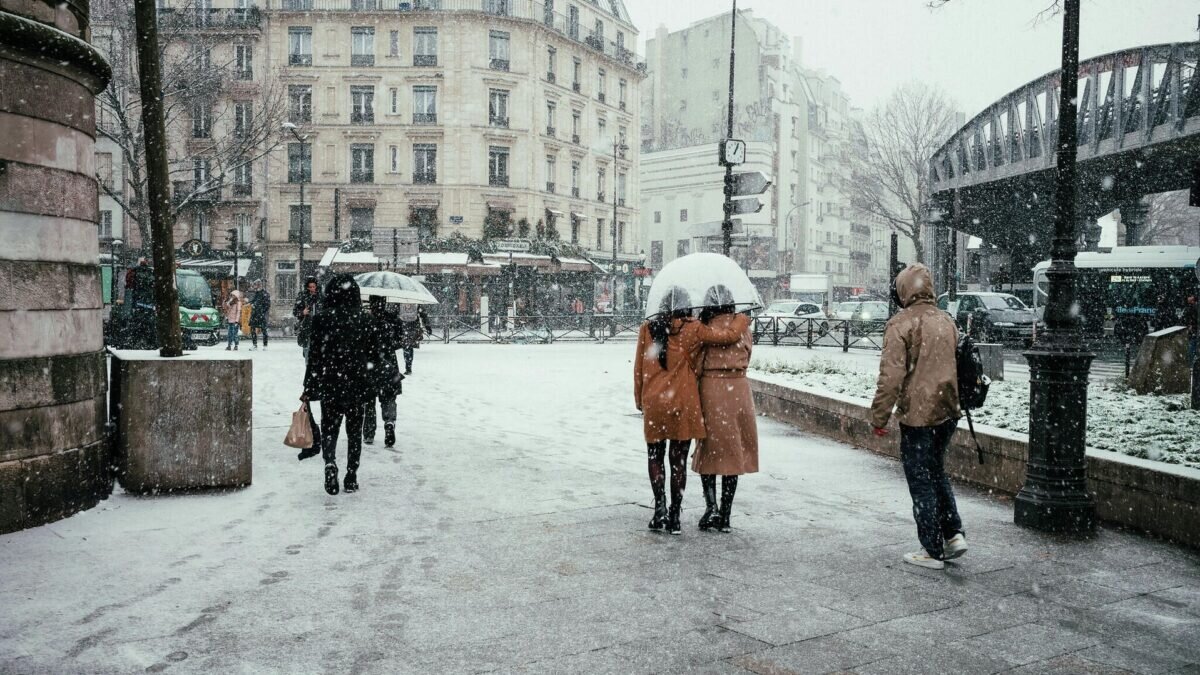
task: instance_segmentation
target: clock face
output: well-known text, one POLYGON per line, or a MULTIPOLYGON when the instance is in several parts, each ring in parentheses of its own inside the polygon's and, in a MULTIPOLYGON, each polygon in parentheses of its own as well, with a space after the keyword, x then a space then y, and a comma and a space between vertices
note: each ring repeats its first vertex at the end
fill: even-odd
POLYGON ((731 165, 743 164, 745 160, 745 144, 742 140, 729 139, 724 142, 724 151, 723 155, 724 163, 731 165))

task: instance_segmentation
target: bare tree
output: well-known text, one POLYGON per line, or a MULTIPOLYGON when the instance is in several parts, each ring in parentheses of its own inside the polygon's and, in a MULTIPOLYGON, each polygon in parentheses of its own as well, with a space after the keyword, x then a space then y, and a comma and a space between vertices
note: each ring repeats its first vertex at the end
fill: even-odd
POLYGON ((928 167, 930 158, 954 131, 955 108, 941 89, 913 81, 897 88, 886 101, 874 108, 864 119, 859 132, 861 151, 848 154, 853 167, 852 178, 847 185, 853 206, 863 213, 880 218, 899 233, 911 239, 918 260, 924 261, 923 230, 930 221, 929 208, 931 189, 928 167))
POLYGON ((1145 222, 1136 234, 1136 245, 1182 245, 1195 246, 1200 245, 1200 207, 1189 207, 1189 194, 1187 190, 1152 195, 1146 198, 1149 208, 1145 222))
MULTIPOLYGON (((241 27, 258 21, 257 9, 212 9, 199 5, 159 10, 159 49, 162 66, 162 92, 169 147, 170 177, 174 188, 172 208, 174 218, 191 208, 208 208, 221 197, 225 185, 236 194, 252 175, 254 167, 282 141, 278 131, 287 114, 287 91, 272 74, 252 80, 253 41, 247 40, 241 61, 236 58, 235 38, 220 29, 221 24, 241 27)), ((101 181, 105 194, 117 202, 136 225, 144 246, 150 241, 147 175, 145 166, 146 140, 140 117, 141 103, 135 49, 136 33, 133 20, 133 0, 101 0, 93 4, 93 24, 97 45, 106 53, 114 69, 109 87, 97 97, 98 134, 112 140, 120 150, 124 181, 118 183, 101 181)))

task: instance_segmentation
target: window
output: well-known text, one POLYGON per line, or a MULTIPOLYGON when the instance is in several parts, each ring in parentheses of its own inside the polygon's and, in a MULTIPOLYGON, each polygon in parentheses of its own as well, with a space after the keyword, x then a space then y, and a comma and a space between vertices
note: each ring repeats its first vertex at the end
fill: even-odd
POLYGON ((307 143, 288 143, 288 183, 294 183, 311 182, 311 157, 307 143))
POLYGON ((104 239, 111 239, 113 235, 112 232, 112 210, 101 210, 99 213, 99 218, 97 222, 98 236, 104 239))
POLYGON ((374 66, 374 27, 352 27, 351 31, 352 41, 351 66, 374 66))
POLYGON ((253 49, 252 45, 235 45, 235 78, 241 80, 251 80, 253 77, 253 49))
POLYGON ((621 252, 625 252, 625 232, 626 222, 618 222, 617 229, 617 251, 621 252))
POLYGON ((653 217, 653 222, 657 224, 657 223, 661 223, 661 211, 655 211, 653 217))
POLYGON ((436 102, 437 88, 433 86, 413 86, 413 124, 437 124, 437 106, 436 102))
POLYGON ((826 260, 825 263, 825 272, 831 272, 831 261, 826 260))
POLYGON ((276 285, 276 295, 282 300, 290 300, 294 298, 296 294, 297 279, 296 266, 296 261, 277 261, 277 265, 275 277, 276 285))
POLYGON ((251 134, 253 123, 253 112, 252 103, 247 101, 234 103, 234 136, 237 138, 245 138, 251 134))
POLYGON ((393 87, 389 89, 389 108, 390 114, 394 115, 399 114, 399 105, 398 88, 393 87))
POLYGON ((211 135, 211 112, 207 106, 202 104, 195 104, 192 110, 192 138, 209 138, 211 135))
POLYGON ((389 160, 389 173, 399 173, 399 147, 395 145, 391 145, 388 152, 389 160))
POLYGON ((312 241, 311 218, 311 211, 312 207, 309 203, 304 205, 291 205, 289 209, 290 213, 288 241, 294 243, 305 241, 312 241))
POLYGON ((552 83, 556 81, 556 73, 557 51, 554 47, 547 47, 547 81, 552 83))
POLYGON ((826 231, 825 234, 825 241, 828 243, 832 243, 832 232, 830 231, 826 231))
POLYGON ((211 57, 211 51, 209 47, 197 44, 191 45, 191 60, 193 65, 200 70, 207 70, 212 68, 211 57))
POLYGON ((437 27, 415 27, 414 31, 413 66, 437 66, 437 27))
POLYGON ((602 218, 598 218, 595 233, 596 250, 604 250, 604 228, 605 220, 602 218))
POLYGON ((350 221, 350 235, 352 239, 370 239, 374 228, 374 208, 368 207, 352 207, 349 209, 350 221))
POLYGON ((577 93, 581 91, 581 77, 582 63, 579 58, 573 58, 573 78, 572 83, 573 90, 577 93))
POLYGON ((497 70, 508 71, 510 66, 510 37, 509 33, 500 31, 489 31, 489 68, 497 70))
POLYGON ((312 27, 289 27, 288 31, 289 41, 289 66, 312 66, 312 27))
POLYGON ((549 154, 546 158, 545 170, 546 172, 546 191, 553 194, 556 190, 556 183, 557 165, 556 158, 549 154))
POLYGON ((543 0, 544 5, 543 20, 544 25, 550 27, 554 27, 554 0, 543 0))
POLYGON ((192 227, 192 238, 211 244, 212 242, 211 236, 212 234, 210 221, 208 212, 203 211, 194 212, 192 227))
POLYGON ((598 69, 597 88, 597 99, 603 103, 606 99, 606 71, 602 68, 598 69))
POLYGON ((485 0, 485 9, 488 13, 503 16, 511 15, 512 8, 511 5, 511 0, 485 0))
POLYGON ((627 133, 627 127, 621 124, 618 128, 618 142, 620 147, 618 147, 618 156, 622 159, 624 159, 626 155, 626 151, 623 147, 626 145, 627 133))
POLYGON ((606 179, 606 167, 600 167, 597 171, 597 201, 606 201, 605 187, 606 179))
POLYGON ((312 119, 312 87, 308 85, 288 85, 289 108, 288 121, 295 123, 309 123, 312 119))
POLYGON ((579 186, 581 167, 579 162, 572 162, 571 171, 571 196, 575 198, 580 197, 580 184, 579 186))
POLYGON ((374 175, 373 144, 351 144, 351 170, 350 183, 374 183, 374 175))
POLYGON ((688 222, 688 209, 681 209, 679 219, 680 222, 688 222))
POLYGON ((690 240, 682 239, 677 241, 677 257, 681 257, 689 254, 690 252, 691 244, 690 240))
POLYGON ((572 142, 578 144, 581 142, 580 135, 581 115, 581 111, 573 111, 572 116, 572 142))
POLYGON ((437 146, 433 144, 413 144, 413 183, 418 184, 437 184, 437 146))
POLYGON ((546 134, 549 136, 555 136, 556 132, 556 103, 548 101, 546 105, 546 134))
POLYGON ((681 71, 681 79, 687 79, 688 74, 688 70, 685 66, 681 71))
POLYGON ((112 153, 95 153, 96 171, 96 176, 99 183, 102 187, 110 190, 113 189, 113 157, 112 153))
POLYGON ((506 90, 492 89, 489 92, 489 122, 490 126, 507 128, 509 126, 508 109, 508 102, 509 92, 506 90))
POLYGON ((602 140, 606 140, 606 127, 607 123, 605 118, 601 117, 597 119, 597 127, 598 133, 597 138, 602 140))
POLYGON ((206 189, 210 179, 210 160, 207 158, 198 158, 193 158, 193 190, 198 191, 206 189))
POLYGON ((351 98, 352 102, 351 119, 351 124, 374 124, 374 113, 373 102, 374 90, 373 86, 351 86, 351 98))
POLYGON ((389 57, 399 57, 399 31, 393 29, 389 34, 389 57))
POLYGON ((238 241, 245 245, 254 238, 254 234, 252 230, 253 215, 245 213, 235 214, 235 224, 238 234, 238 241))
POLYGON ((250 160, 246 160, 234 167, 234 173, 233 196, 251 196, 253 193, 252 178, 252 164, 250 160))
POLYGON ((378 0, 351 0, 350 7, 352 11, 371 11, 379 9, 378 0))
POLYGON ((579 244, 579 239, 581 223, 579 218, 576 214, 571 214, 571 220, 570 241, 574 244, 579 244))
POLYGON ((578 7, 575 5, 570 5, 568 8, 568 34, 570 38, 578 40, 580 35, 580 16, 578 7))
POLYGON ((844 272, 844 263, 840 262, 838 262, 837 266, 837 270, 838 274, 843 274, 844 272))
POLYGON ((509 183, 508 165, 509 159, 509 149, 504 147, 492 146, 489 149, 489 185, 507 187, 509 183))
POLYGON ((620 79, 618 85, 618 92, 619 110, 626 110, 627 104, 627 81, 624 79, 620 79))
POLYGON ((618 206, 625 206, 626 198, 626 173, 617 173, 617 188, 618 206))
POLYGON ((418 236, 423 239, 435 237, 437 233, 438 220, 437 215, 437 209, 434 207, 415 207, 410 210, 410 226, 415 226, 418 232, 418 236))
POLYGON ((602 47, 604 39, 604 23, 600 18, 595 20, 593 35, 592 35, 594 42, 602 47))

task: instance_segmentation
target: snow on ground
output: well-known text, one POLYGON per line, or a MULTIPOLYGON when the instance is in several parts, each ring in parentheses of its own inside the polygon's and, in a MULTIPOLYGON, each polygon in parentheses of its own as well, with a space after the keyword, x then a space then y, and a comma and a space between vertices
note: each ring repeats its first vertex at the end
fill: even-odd
MULTIPOLYGON (((1088 446, 1132 456, 1200 468, 1200 411, 1189 409, 1187 395, 1159 396, 1137 396, 1112 379, 1091 383, 1088 392, 1088 446)), ((874 395, 878 366, 878 354, 847 354, 792 348, 776 348, 772 350, 758 350, 752 365, 757 375, 782 384, 792 383, 868 400, 874 395)), ((1028 433, 1028 414, 1029 386, 1026 378, 993 382, 984 407, 971 413, 976 422, 1020 433, 1028 433)))

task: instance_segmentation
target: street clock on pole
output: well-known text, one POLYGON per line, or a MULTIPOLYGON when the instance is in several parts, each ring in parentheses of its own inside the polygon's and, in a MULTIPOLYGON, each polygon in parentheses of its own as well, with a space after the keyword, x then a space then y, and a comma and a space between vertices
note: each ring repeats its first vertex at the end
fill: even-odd
POLYGON ((743 164, 745 161, 746 145, 744 141, 737 139, 723 139, 719 146, 719 163, 726 166, 733 166, 743 164))

